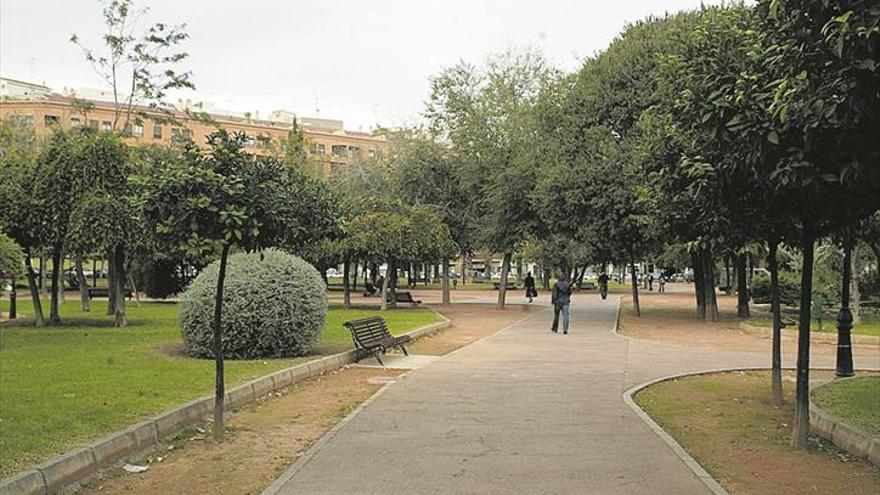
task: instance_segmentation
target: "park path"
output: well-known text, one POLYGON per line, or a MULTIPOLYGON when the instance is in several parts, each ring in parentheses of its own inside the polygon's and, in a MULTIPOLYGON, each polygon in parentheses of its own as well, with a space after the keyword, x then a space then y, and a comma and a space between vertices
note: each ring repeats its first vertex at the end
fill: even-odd
MULTIPOLYGON (((766 366, 769 355, 741 352, 723 352, 678 347, 624 338, 613 333, 618 299, 602 300, 593 294, 574 298, 570 336, 548 332, 552 315, 549 309, 521 321, 488 338, 468 346, 398 380, 348 422, 331 433, 310 456, 291 468, 270 489, 270 493, 349 494, 449 494, 558 494, 581 493, 614 494, 706 494, 710 490, 624 402, 623 392, 635 385, 667 374, 739 366, 766 366)), ((815 366, 833 365, 818 358, 815 366)))

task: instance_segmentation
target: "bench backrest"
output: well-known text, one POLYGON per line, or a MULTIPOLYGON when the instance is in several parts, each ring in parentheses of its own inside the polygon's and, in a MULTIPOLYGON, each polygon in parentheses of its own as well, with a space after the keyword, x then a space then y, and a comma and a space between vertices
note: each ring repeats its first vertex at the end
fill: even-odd
POLYGON ((381 317, 376 316, 372 316, 345 322, 344 326, 350 330, 355 341, 356 345, 367 348, 374 346, 379 341, 391 336, 386 323, 381 317))

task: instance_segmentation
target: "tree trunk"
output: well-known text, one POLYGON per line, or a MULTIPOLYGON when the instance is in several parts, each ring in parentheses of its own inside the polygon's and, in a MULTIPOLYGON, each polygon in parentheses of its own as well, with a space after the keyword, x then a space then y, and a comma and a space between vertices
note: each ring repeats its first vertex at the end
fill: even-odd
POLYGON ((350 291, 357 292, 358 288, 358 280, 357 271, 359 265, 357 261, 354 261, 350 278, 352 281, 352 287, 350 291))
POLYGON ((811 232, 805 229, 803 244, 803 260, 801 280, 798 334, 798 343, 796 385, 796 405, 795 424, 792 441, 792 446, 801 450, 808 449, 809 431, 809 381, 810 359, 810 335, 813 267, 814 257, 814 239, 811 232))
POLYGON ((509 272, 512 253, 508 252, 505 252, 502 259, 501 278, 499 285, 499 290, 497 302, 497 309, 505 309, 507 286, 507 276, 509 272))
POLYGON ((736 266, 737 296, 737 316, 741 318, 746 318, 750 316, 749 303, 749 296, 747 282, 746 259, 746 254, 739 254, 735 260, 736 266))
POLYGON ((550 270, 543 266, 542 271, 542 286, 543 290, 550 290, 550 279, 551 275, 550 270))
POLYGON ((460 254, 461 262, 461 282, 463 286, 466 285, 468 271, 467 254, 463 250, 460 254))
POLYGON ((709 248, 704 251, 704 272, 705 280, 704 287, 705 291, 706 313, 706 320, 714 322, 719 319, 719 313, 717 303, 717 299, 715 287, 716 282, 715 278, 714 259, 709 248))
POLYGON ((858 240, 855 240, 852 247, 852 251, 851 276, 852 280, 850 292, 851 297, 850 306, 852 317, 852 321, 855 326, 862 323, 860 302, 861 303, 859 284, 860 282, 859 263, 860 255, 860 244, 858 240))
POLYGON ((346 258, 343 264, 343 287, 344 291, 343 306, 346 310, 351 308, 351 301, 350 278, 350 269, 351 265, 350 260, 346 258))
POLYGON ((725 256, 724 260, 725 264, 726 286, 725 291, 728 296, 732 294, 731 273, 730 258, 729 256, 725 256))
POLYGON ((127 325, 125 291, 125 257, 124 246, 120 245, 115 247, 114 260, 114 273, 115 291, 114 311, 115 327, 124 327, 127 325))
POLYGON ((46 258, 45 253, 42 249, 40 253, 39 264, 39 287, 42 292, 48 294, 48 285, 46 279, 46 271, 47 273, 46 264, 46 258))
POLYGON ((33 268, 30 249, 28 248, 25 254, 25 261, 28 284, 34 310, 33 309, 34 325, 37 327, 41 327, 45 325, 45 323, 38 284, 38 278, 33 268))
POLYGON ((778 240, 772 239, 769 243, 768 260, 771 282, 770 287, 772 322, 772 395, 774 403, 778 406, 782 405, 783 401, 782 378, 782 372, 781 365, 782 361, 781 350, 781 331, 782 327, 781 312, 779 297, 778 264, 777 258, 778 240))
POLYGON ((108 249, 106 253, 107 261, 107 272, 108 296, 107 315, 115 315, 116 309, 115 310, 116 294, 116 271, 115 254, 113 249, 108 249))
POLYGON ((391 262, 389 268, 391 280, 389 281, 390 285, 390 306, 393 310, 397 308, 397 291, 399 279, 399 273, 398 266, 396 260, 391 262))
POLYGON ((60 268, 63 257, 63 253, 61 245, 56 245, 52 251, 52 255, 53 271, 51 281, 50 306, 50 312, 49 323, 56 324, 60 322, 59 293, 59 284, 61 277, 61 272, 60 268))
POLYGON ((92 285, 93 287, 97 287, 97 281, 98 277, 97 268, 97 260, 92 260, 92 285))
POLYGON ((631 278, 633 301, 633 306, 635 310, 636 316, 640 317, 640 308, 638 288, 638 281, 634 255, 633 257, 631 254, 631 278))
POLYGON ((445 305, 449 305, 451 303, 450 290, 450 276, 449 261, 444 259, 442 270, 441 287, 442 295, 441 304, 445 305))
POLYGON ((703 253, 702 249, 697 249, 691 254, 693 266, 694 282, 696 304, 696 308, 698 317, 705 320, 706 318, 706 302, 704 285, 705 281, 703 271, 703 253))
POLYGON ((87 280, 84 274, 82 264, 83 266, 83 260, 81 255, 77 255, 74 257, 75 271, 79 288, 81 303, 81 311, 86 312, 90 312, 90 304, 88 290, 87 280))
POLYGON ((580 271, 578 276, 576 286, 577 284, 578 289, 581 289, 587 268, 586 264, 580 271))
POLYGON ((11 277, 11 288, 9 298, 10 296, 9 319, 12 320, 17 319, 17 300, 16 277, 14 272, 11 277))
POLYGON ((224 243, 221 254, 215 299, 214 313, 212 325, 213 329, 213 350, 215 361, 215 393, 213 439, 217 441, 222 441, 224 437, 224 402, 225 396, 224 373, 224 359, 222 346, 221 323, 223 300, 223 295, 229 249, 229 245, 224 243))
POLYGON ((386 275, 383 279, 380 296, 381 300, 380 308, 384 311, 389 309, 388 303, 388 299, 387 295, 390 284, 391 272, 391 264, 389 261, 388 266, 388 270, 386 271, 386 275))

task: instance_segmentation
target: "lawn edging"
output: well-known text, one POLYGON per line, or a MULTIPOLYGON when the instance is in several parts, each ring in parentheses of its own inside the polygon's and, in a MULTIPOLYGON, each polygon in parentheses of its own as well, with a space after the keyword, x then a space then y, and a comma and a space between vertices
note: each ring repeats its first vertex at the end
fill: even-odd
MULTIPOLYGON (((827 332, 811 331, 811 341, 833 344, 837 344, 837 333, 833 332, 827 332)), ((871 335, 851 334, 852 343, 857 344, 862 344, 880 346, 880 337, 871 335)), ((753 325, 744 321, 739 323, 739 328, 743 330, 760 332, 770 334, 772 333, 772 328, 753 325)), ((783 334, 788 334, 793 337, 797 337, 797 330, 788 330, 784 328, 782 330, 783 334)))
MULTIPOLYGON (((162 413, 128 428, 115 432, 85 446, 77 448, 38 465, 33 468, 0 481, 0 495, 46 495, 56 493, 67 487, 78 484, 101 469, 114 466, 128 456, 147 451, 157 445, 161 439, 177 433, 187 427, 202 422, 213 413, 214 396, 206 396, 162 413)), ((229 412, 305 379, 338 369, 355 362, 358 350, 352 349, 347 351, 319 358, 260 377, 226 391, 225 404, 229 412)), ((441 321, 403 333, 413 339, 450 327, 451 323, 448 318, 432 310, 441 321)))
POLYGON ((876 465, 880 466, 880 438, 876 437, 861 429, 833 416, 820 408, 812 401, 812 393, 821 388, 841 381, 837 380, 811 388, 810 399, 810 425, 813 431, 834 443, 838 447, 853 455, 866 459, 876 465))

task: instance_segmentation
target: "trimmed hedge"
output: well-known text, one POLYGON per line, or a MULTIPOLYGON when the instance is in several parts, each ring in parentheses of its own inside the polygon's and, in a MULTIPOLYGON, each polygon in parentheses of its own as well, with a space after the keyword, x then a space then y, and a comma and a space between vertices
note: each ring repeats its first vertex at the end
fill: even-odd
MULTIPOLYGON (((800 277, 795 273, 779 271, 779 281, 780 303, 787 305, 794 305, 799 302, 800 292, 800 277)), ((765 275, 758 275, 753 278, 750 290, 750 294, 754 302, 759 303, 770 303, 770 278, 765 275)))
MULTIPOLYGON (((317 345, 324 325, 327 306, 325 285, 316 269, 300 258, 275 249, 268 249, 258 253, 239 253, 229 257, 225 282, 222 318, 222 346, 226 357, 236 359, 300 356, 312 353, 317 345)), ((212 357, 212 322, 219 262, 214 262, 200 273, 181 298, 179 319, 186 352, 194 357, 212 357)))

